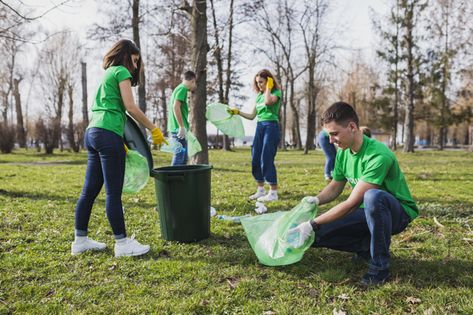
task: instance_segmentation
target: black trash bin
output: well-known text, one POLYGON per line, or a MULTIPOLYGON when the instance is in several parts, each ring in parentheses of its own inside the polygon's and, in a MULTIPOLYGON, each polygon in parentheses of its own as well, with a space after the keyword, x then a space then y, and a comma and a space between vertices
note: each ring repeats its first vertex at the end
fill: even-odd
POLYGON ((210 210, 211 188, 211 165, 184 165, 182 166, 172 166, 156 168, 152 170, 151 174, 155 180, 155 188, 158 205, 158 211, 160 219, 160 225, 162 237, 166 240, 185 242, 193 242, 210 237, 210 210))

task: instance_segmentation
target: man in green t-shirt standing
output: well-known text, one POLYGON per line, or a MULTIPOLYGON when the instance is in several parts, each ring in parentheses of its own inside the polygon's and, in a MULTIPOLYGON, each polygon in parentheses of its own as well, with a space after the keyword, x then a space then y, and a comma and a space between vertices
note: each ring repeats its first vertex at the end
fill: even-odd
POLYGON ((180 151, 173 154, 172 165, 186 165, 188 158, 186 135, 189 129, 189 125, 188 116, 189 112, 188 99, 188 91, 194 91, 196 86, 196 76, 194 72, 190 71, 186 71, 183 76, 182 83, 175 88, 171 96, 170 101, 168 104, 168 133, 181 144, 183 149, 180 151))
POLYGON ((384 284, 389 278, 390 256, 389 249, 392 235, 402 232, 412 220, 418 216, 418 209, 411 195, 404 176, 400 169, 396 156, 384 144, 364 135, 360 129, 358 117, 354 109, 348 103, 338 102, 332 105, 323 113, 322 120, 324 129, 328 132, 331 142, 337 144, 339 148, 336 157, 333 179, 316 197, 306 197, 307 201, 321 205, 333 201, 342 193, 347 182, 353 187, 350 197, 312 220, 302 223, 288 232, 293 238, 295 233, 298 239, 296 246, 304 243, 311 234, 315 232, 314 247, 323 247, 356 253, 353 259, 369 261, 369 269, 360 282, 365 285, 384 284))

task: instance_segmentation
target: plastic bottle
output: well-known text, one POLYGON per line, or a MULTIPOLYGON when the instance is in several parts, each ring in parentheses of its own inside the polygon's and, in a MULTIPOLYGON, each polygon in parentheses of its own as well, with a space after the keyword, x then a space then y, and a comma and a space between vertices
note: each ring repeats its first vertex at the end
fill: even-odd
POLYGON ((168 138, 168 144, 163 144, 160 149, 160 151, 165 152, 176 154, 181 152, 183 149, 182 144, 174 138, 168 138))
POLYGON ((236 216, 218 215, 217 218, 218 219, 232 222, 239 223, 241 222, 241 218, 252 216, 249 214, 241 216, 236 216))

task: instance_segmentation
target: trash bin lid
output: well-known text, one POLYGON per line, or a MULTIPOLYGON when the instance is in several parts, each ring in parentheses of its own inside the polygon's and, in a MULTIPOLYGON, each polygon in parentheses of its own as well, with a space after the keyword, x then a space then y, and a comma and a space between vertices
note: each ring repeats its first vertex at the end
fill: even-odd
POLYGON ((133 118, 127 113, 126 116, 126 120, 124 132, 124 140, 129 149, 136 150, 147 159, 150 172, 153 170, 153 161, 149 145, 147 141, 145 136, 140 128, 133 118))

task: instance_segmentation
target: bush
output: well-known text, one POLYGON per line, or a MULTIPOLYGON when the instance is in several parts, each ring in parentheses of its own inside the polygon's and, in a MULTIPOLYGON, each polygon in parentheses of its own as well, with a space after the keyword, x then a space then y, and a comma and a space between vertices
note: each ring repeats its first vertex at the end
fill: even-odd
POLYGON ((37 141, 43 143, 45 150, 45 154, 53 154, 53 150, 57 147, 57 134, 60 129, 60 125, 56 119, 52 119, 46 123, 41 117, 36 121, 35 128, 35 137, 37 141))
POLYGON ((7 123, 1 122, 0 123, 0 151, 3 153, 11 153, 14 147, 15 143, 16 136, 15 135, 15 126, 13 125, 8 125, 7 123))

